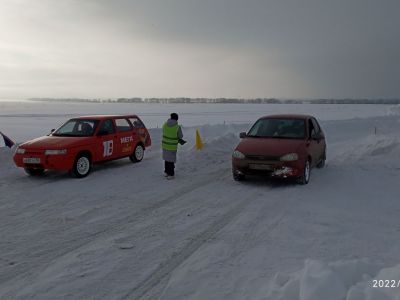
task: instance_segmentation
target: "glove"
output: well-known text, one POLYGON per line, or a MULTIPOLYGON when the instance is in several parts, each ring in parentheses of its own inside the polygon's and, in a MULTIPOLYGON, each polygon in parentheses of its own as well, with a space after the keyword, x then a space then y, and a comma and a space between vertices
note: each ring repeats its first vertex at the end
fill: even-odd
POLYGON ((183 145, 188 141, 186 141, 182 139, 178 139, 178 143, 181 145, 183 145))

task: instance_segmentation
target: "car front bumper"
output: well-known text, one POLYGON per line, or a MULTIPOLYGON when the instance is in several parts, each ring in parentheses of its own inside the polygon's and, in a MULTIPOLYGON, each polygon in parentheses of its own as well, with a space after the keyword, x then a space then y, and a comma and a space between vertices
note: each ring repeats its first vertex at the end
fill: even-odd
POLYGON ((16 166, 24 168, 37 169, 47 169, 68 171, 72 169, 74 158, 72 155, 64 154, 66 155, 44 155, 44 153, 30 153, 20 154, 16 153, 13 158, 16 166))
POLYGON ((287 162, 277 161, 265 161, 245 159, 240 159, 232 158, 232 171, 237 174, 246 175, 263 175, 280 178, 295 178, 300 177, 303 172, 304 165, 303 167, 299 161, 291 161, 287 162))

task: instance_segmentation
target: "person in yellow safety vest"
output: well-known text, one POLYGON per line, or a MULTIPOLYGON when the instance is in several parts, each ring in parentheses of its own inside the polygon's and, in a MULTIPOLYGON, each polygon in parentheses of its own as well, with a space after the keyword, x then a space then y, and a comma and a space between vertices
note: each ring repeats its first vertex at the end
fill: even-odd
POLYGON ((175 172, 175 166, 177 155, 178 144, 182 144, 187 143, 182 139, 183 135, 181 127, 178 123, 178 114, 172 113, 169 119, 164 123, 163 128, 162 145, 163 159, 165 163, 164 174, 167 179, 171 179, 174 178, 175 172))

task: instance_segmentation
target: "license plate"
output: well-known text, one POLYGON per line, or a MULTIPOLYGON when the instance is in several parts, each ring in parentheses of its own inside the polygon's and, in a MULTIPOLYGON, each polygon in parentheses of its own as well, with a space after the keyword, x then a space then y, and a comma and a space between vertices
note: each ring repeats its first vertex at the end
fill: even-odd
POLYGON ((41 159, 39 158, 23 158, 23 163, 30 164, 39 164, 41 163, 41 159))
POLYGON ((249 168, 251 169, 260 170, 267 170, 271 171, 273 170, 273 166, 272 165, 260 164, 249 164, 249 168))

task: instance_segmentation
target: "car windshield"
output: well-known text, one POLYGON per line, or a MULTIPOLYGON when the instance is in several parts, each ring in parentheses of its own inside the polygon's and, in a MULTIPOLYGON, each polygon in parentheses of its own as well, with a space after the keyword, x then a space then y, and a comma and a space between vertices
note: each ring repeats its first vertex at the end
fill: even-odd
POLYGON ((305 139, 305 121, 301 119, 289 119, 269 118, 264 119, 259 119, 252 127, 246 136, 252 137, 271 138, 301 139, 305 139))
POLYGON ((68 121, 52 134, 54 136, 77 137, 85 137, 92 136, 97 126, 98 122, 97 120, 96 120, 73 119, 68 121))

